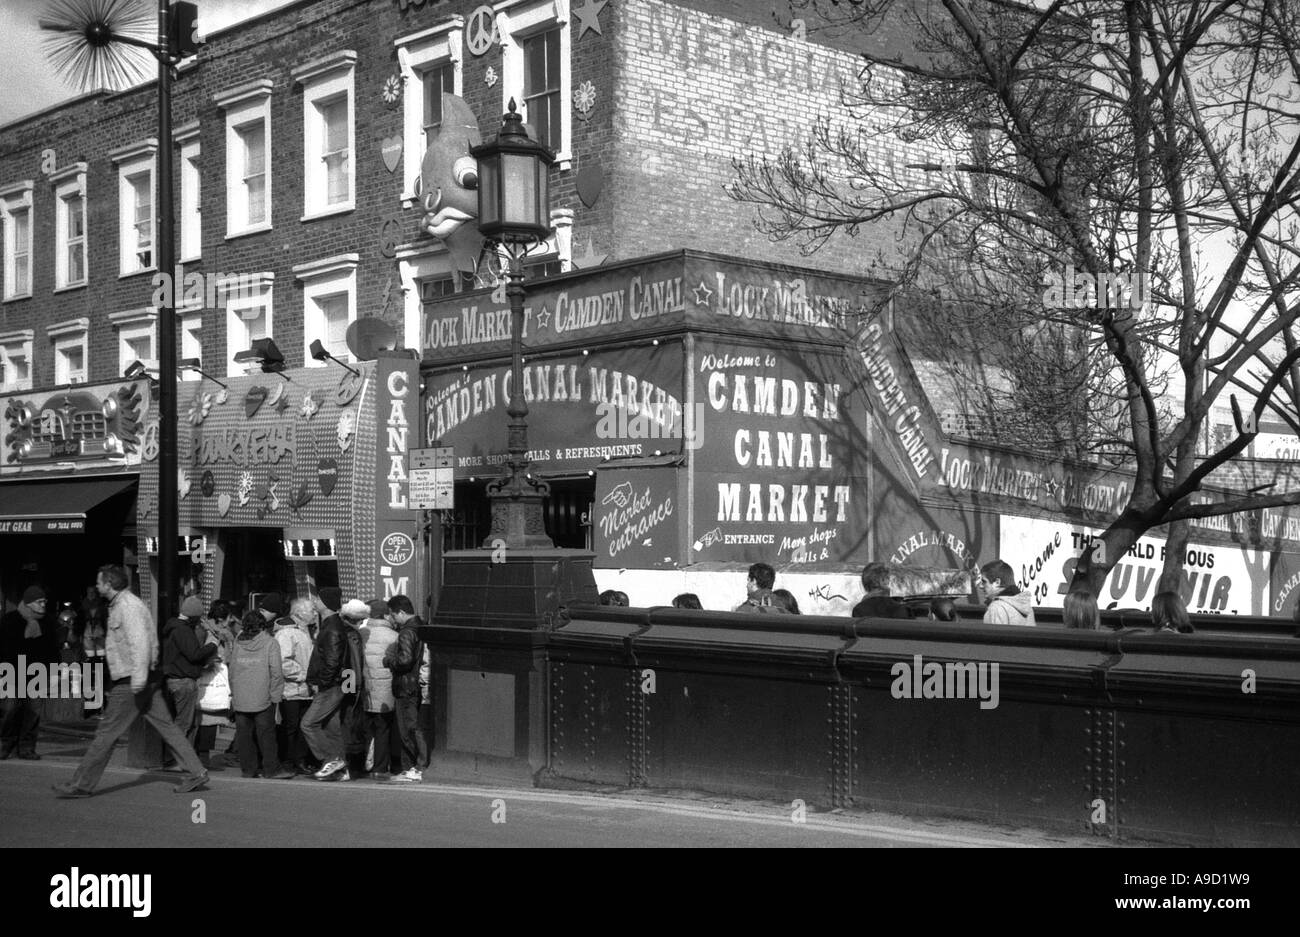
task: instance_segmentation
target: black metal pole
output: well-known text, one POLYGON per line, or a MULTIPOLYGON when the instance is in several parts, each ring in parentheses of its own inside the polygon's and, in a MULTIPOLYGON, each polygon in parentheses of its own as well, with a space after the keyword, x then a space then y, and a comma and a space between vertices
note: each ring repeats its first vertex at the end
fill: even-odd
POLYGON ((519 490, 528 467, 527 418, 529 411, 523 391, 522 336, 524 317, 524 279, 522 259, 511 251, 506 292, 511 312, 511 351, 512 365, 511 392, 507 410, 510 421, 508 427, 508 451, 512 490, 519 490))
MULTIPOLYGON (((178 500, 177 496, 178 458, 177 382, 173 291, 177 284, 171 281, 170 288, 161 291, 162 301, 158 310, 159 376, 159 444, 158 509, 159 513, 157 605, 157 625, 160 629, 177 611, 178 500)), ((157 159, 157 229, 156 248, 157 270, 169 282, 175 275, 174 249, 171 105, 171 64, 168 49, 169 0, 158 0, 159 58, 158 81, 158 121, 159 143, 157 159)))

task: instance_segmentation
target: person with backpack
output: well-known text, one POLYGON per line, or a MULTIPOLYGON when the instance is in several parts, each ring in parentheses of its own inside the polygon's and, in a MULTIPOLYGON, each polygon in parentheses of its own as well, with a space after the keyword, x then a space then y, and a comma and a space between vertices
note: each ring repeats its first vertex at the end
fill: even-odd
POLYGON ((775 582, 775 570, 767 563, 756 563, 749 567, 746 586, 748 598, 732 611, 740 612, 778 614, 788 614, 787 609, 778 601, 773 599, 772 588, 775 582))
POLYGON ((420 671, 423 662, 425 645, 418 630, 425 624, 416 614, 410 599, 404 595, 395 595, 387 602, 392 616, 399 629, 396 640, 385 653, 383 663, 392 672, 392 686, 398 733, 401 745, 401 771, 394 779, 401 781, 423 781, 422 769, 428 761, 428 747, 419 722, 421 699, 420 671))

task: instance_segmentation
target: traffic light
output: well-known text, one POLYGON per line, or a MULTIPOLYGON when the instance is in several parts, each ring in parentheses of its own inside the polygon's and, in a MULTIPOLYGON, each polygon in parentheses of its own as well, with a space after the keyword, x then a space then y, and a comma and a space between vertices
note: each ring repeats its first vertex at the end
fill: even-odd
POLYGON ((169 6, 168 27, 168 52, 171 57, 177 59, 188 57, 196 54, 202 42, 198 37, 198 9, 194 2, 174 2, 169 6))

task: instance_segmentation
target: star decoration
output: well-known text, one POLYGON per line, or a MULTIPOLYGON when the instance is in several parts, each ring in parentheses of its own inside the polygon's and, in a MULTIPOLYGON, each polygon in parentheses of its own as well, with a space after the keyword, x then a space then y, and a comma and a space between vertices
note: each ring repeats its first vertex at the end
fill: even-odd
POLYGON ((302 404, 299 411, 300 416, 306 419, 311 419, 320 408, 320 403, 313 393, 306 393, 303 398, 302 404))
POLYGON ((588 237, 585 253, 581 256, 574 256, 571 261, 575 269, 584 269, 593 268, 602 265, 608 256, 608 254, 595 254, 592 239, 588 237))
POLYGON ((548 328, 549 320, 551 316, 551 312, 543 305, 540 311, 536 316, 537 328, 542 329, 548 328))
POLYGON ((1044 488, 1049 497, 1055 498, 1061 487, 1055 478, 1049 477, 1044 484, 1044 488))
POLYGON ((599 15, 608 0, 584 0, 583 5, 571 7, 571 13, 579 20, 577 38, 581 38, 587 30, 591 30, 599 35, 603 35, 599 21, 599 15))
POLYGON ((710 300, 712 292, 702 280, 699 285, 692 290, 696 306, 710 307, 710 300))

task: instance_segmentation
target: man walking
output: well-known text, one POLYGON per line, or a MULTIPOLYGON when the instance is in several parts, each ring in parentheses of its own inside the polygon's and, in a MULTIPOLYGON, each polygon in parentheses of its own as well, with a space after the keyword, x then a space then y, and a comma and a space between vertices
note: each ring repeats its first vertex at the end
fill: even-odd
POLYGON ((342 603, 341 589, 334 587, 322 587, 313 600, 322 620, 308 668, 307 683, 315 689, 315 695, 301 722, 301 730, 316 758, 322 762, 322 766, 313 776, 319 780, 351 780, 346 764, 342 723, 344 699, 344 671, 351 667, 345 626, 338 613, 342 603))
POLYGON ((209 778, 194 749, 169 714, 157 668, 159 648, 156 630, 149 610, 139 598, 129 591, 127 574, 121 566, 107 565, 99 569, 96 587, 109 604, 106 657, 111 682, 106 702, 106 715, 99 725, 88 750, 68 783, 52 785, 55 792, 61 798, 90 797, 110 760, 115 742, 143 716, 172 750, 186 774, 181 784, 174 788, 175 793, 189 793, 205 785, 209 778))
MULTIPOLYGON (((9 664, 19 671, 21 656, 23 664, 50 664, 57 661, 58 653, 51 624, 41 624, 46 612, 46 595, 40 587, 34 585, 27 588, 16 608, 0 618, 0 662, 9 664)), ((0 699, 0 759, 7 759, 16 752, 20 759, 39 760, 36 748, 40 719, 36 701, 17 694, 14 699, 0 699)))

